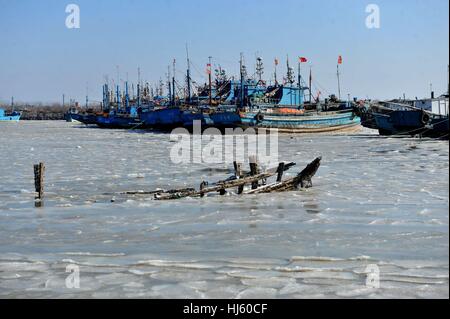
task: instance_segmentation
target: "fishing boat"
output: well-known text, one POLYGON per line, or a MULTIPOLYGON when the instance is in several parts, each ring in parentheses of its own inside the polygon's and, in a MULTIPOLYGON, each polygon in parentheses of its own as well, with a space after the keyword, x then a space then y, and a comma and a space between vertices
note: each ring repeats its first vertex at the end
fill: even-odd
POLYGON ((128 115, 130 114, 110 113, 105 113, 101 115, 98 115, 96 119, 96 123, 99 127, 103 128, 118 129, 134 129, 142 127, 142 122, 139 118, 128 115))
POLYGON ((311 111, 302 111, 290 108, 268 108, 270 109, 249 110, 245 112, 241 113, 241 120, 244 127, 265 128, 271 129, 276 128, 279 132, 290 133, 319 133, 343 131, 352 131, 357 130, 360 126, 360 118, 355 115, 352 110, 340 111, 317 112, 311 111))
POLYGON ((86 125, 95 125, 97 124, 97 120, 98 114, 94 112, 90 111, 85 111, 87 112, 75 113, 70 113, 70 121, 73 122, 78 122, 82 123, 86 125))
POLYGON ((179 107, 163 107, 161 108, 156 108, 149 110, 143 111, 140 115, 140 120, 143 124, 143 127, 152 129, 160 131, 169 131, 173 129, 178 127, 182 127, 184 122, 182 117, 183 113, 182 109, 179 107))
POLYGON ((360 129, 361 119, 353 112, 353 105, 350 101, 342 102, 333 95, 323 103, 318 100, 313 104, 311 102, 306 109, 305 96, 305 91, 311 91, 310 86, 303 85, 300 69, 300 61, 299 66, 297 85, 294 85, 294 80, 293 71, 289 64, 289 59, 286 66, 288 71, 285 83, 269 87, 263 99, 255 101, 252 103, 246 103, 245 98, 241 95, 240 100, 241 110, 240 114, 242 126, 246 128, 252 127, 253 128, 276 129, 280 132, 289 133, 320 133, 344 131, 354 131, 360 129))
POLYGON ((0 121, 4 122, 9 121, 17 122, 20 120, 21 114, 20 112, 14 111, 10 112, 6 112, 4 109, 0 109, 0 121))
POLYGON ((124 98, 121 93, 118 85, 116 89, 116 100, 112 102, 111 96, 112 96, 107 83, 103 87, 103 95, 102 112, 96 116, 96 123, 100 128, 119 129, 130 129, 143 128, 144 122, 140 119, 139 114, 142 110, 140 86, 138 83, 137 95, 138 95, 137 99, 131 100, 128 91, 128 82, 125 82, 125 87, 124 98), (122 98, 125 101, 122 104, 122 98))
POLYGON ((396 135, 403 136, 417 136, 448 139, 449 133, 449 100, 448 95, 443 95, 436 99, 433 96, 429 99, 418 100, 406 102, 394 102, 390 101, 385 104, 389 112, 380 113, 372 110, 376 125, 380 135, 389 136, 396 135))

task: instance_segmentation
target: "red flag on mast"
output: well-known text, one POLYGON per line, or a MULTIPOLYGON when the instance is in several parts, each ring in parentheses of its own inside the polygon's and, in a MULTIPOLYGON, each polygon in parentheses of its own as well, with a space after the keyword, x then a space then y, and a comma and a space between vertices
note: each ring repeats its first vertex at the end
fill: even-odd
POLYGON ((206 72, 208 75, 211 74, 211 65, 209 62, 207 65, 206 72))
POLYGON ((299 59, 300 63, 306 63, 308 61, 307 58, 303 57, 300 57, 299 59))
POLYGON ((341 55, 339 55, 338 60, 338 64, 342 64, 343 63, 343 59, 341 55))

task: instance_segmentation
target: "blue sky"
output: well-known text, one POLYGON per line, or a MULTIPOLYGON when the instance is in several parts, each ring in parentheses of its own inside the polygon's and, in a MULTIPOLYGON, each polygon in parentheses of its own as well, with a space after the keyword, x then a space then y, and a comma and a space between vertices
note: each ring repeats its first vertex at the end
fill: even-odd
MULTIPOLYGON (((299 55, 307 57, 312 68, 314 77, 324 94, 337 92, 336 63, 338 55, 343 55, 342 76, 342 93, 360 97, 383 98, 399 97, 404 93, 411 98, 428 96, 431 82, 438 95, 447 90, 447 69, 449 53, 449 9, 447 0, 321 0, 313 1, 291 0, 230 0, 226 1, 206 0, 39 0, 0 0, 0 101, 8 101, 12 95, 19 101, 42 102, 60 101, 62 94, 83 101, 88 86, 91 100, 101 100, 101 85, 105 76, 117 78, 117 64, 122 79, 136 80, 138 65, 144 79, 154 83, 165 76, 168 66, 175 57, 177 61, 177 77, 181 81, 186 66, 185 47, 187 42, 193 64, 193 77, 199 82, 204 81, 204 70, 210 56, 230 73, 238 74, 239 54, 243 52, 249 69, 253 71, 256 54, 262 55, 265 63, 265 77, 269 78, 273 71, 273 58, 280 58, 279 73, 284 73, 286 55, 290 56, 293 65, 299 55), (381 9, 381 29, 366 29, 366 5, 376 3, 381 9), (81 29, 67 29, 65 7, 71 3, 79 5, 81 13, 81 29)), ((306 77, 308 67, 304 65, 306 77)))

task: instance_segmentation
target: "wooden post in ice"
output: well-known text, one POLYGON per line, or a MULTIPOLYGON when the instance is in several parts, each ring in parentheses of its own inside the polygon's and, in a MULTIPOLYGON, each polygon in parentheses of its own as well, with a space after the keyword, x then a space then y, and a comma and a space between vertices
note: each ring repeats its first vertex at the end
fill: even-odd
MULTIPOLYGON (((257 175, 258 173, 258 165, 256 156, 250 156, 249 158, 250 172, 251 176, 257 175)), ((252 183, 252 189, 257 189, 259 184, 258 181, 256 181, 252 183)))
POLYGON ((41 202, 43 198, 44 194, 44 178, 45 166, 42 162, 38 164, 34 165, 34 169, 35 189, 36 193, 37 191, 37 196, 35 197, 36 201, 37 202, 41 202))
POLYGON ((282 182, 283 173, 284 173, 285 164, 284 162, 280 162, 277 170, 278 174, 277 177, 277 181, 278 183, 282 182))
MULTIPOLYGON (((237 163, 236 161, 234 162, 235 176, 238 180, 239 179, 241 178, 243 174, 242 171, 242 167, 241 163, 237 163)), ((244 190, 244 185, 242 185, 238 187, 238 194, 242 194, 244 190)))

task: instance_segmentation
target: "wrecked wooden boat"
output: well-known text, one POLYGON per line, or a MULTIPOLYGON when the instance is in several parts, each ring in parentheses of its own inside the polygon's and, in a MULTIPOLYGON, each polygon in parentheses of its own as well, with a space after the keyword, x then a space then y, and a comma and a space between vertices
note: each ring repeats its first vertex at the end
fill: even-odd
POLYGON ((172 200, 190 197, 203 197, 207 194, 212 193, 218 193, 221 195, 225 195, 229 189, 236 189, 236 194, 255 194, 290 191, 300 188, 308 188, 312 187, 312 178, 316 173, 320 166, 322 157, 318 157, 308 165, 299 173, 295 176, 283 180, 283 174, 297 163, 289 162, 282 162, 276 167, 261 172, 256 160, 250 160, 250 171, 246 172, 242 172, 242 164, 234 162, 235 174, 227 179, 211 184, 205 181, 201 182, 199 189, 191 188, 176 189, 167 191, 163 190, 159 190, 145 193, 141 192, 128 192, 123 194, 131 194, 154 195, 154 200, 172 200), (268 179, 276 176, 276 180, 271 183, 266 182, 268 179), (251 185, 251 189, 245 189, 246 185, 251 185))

